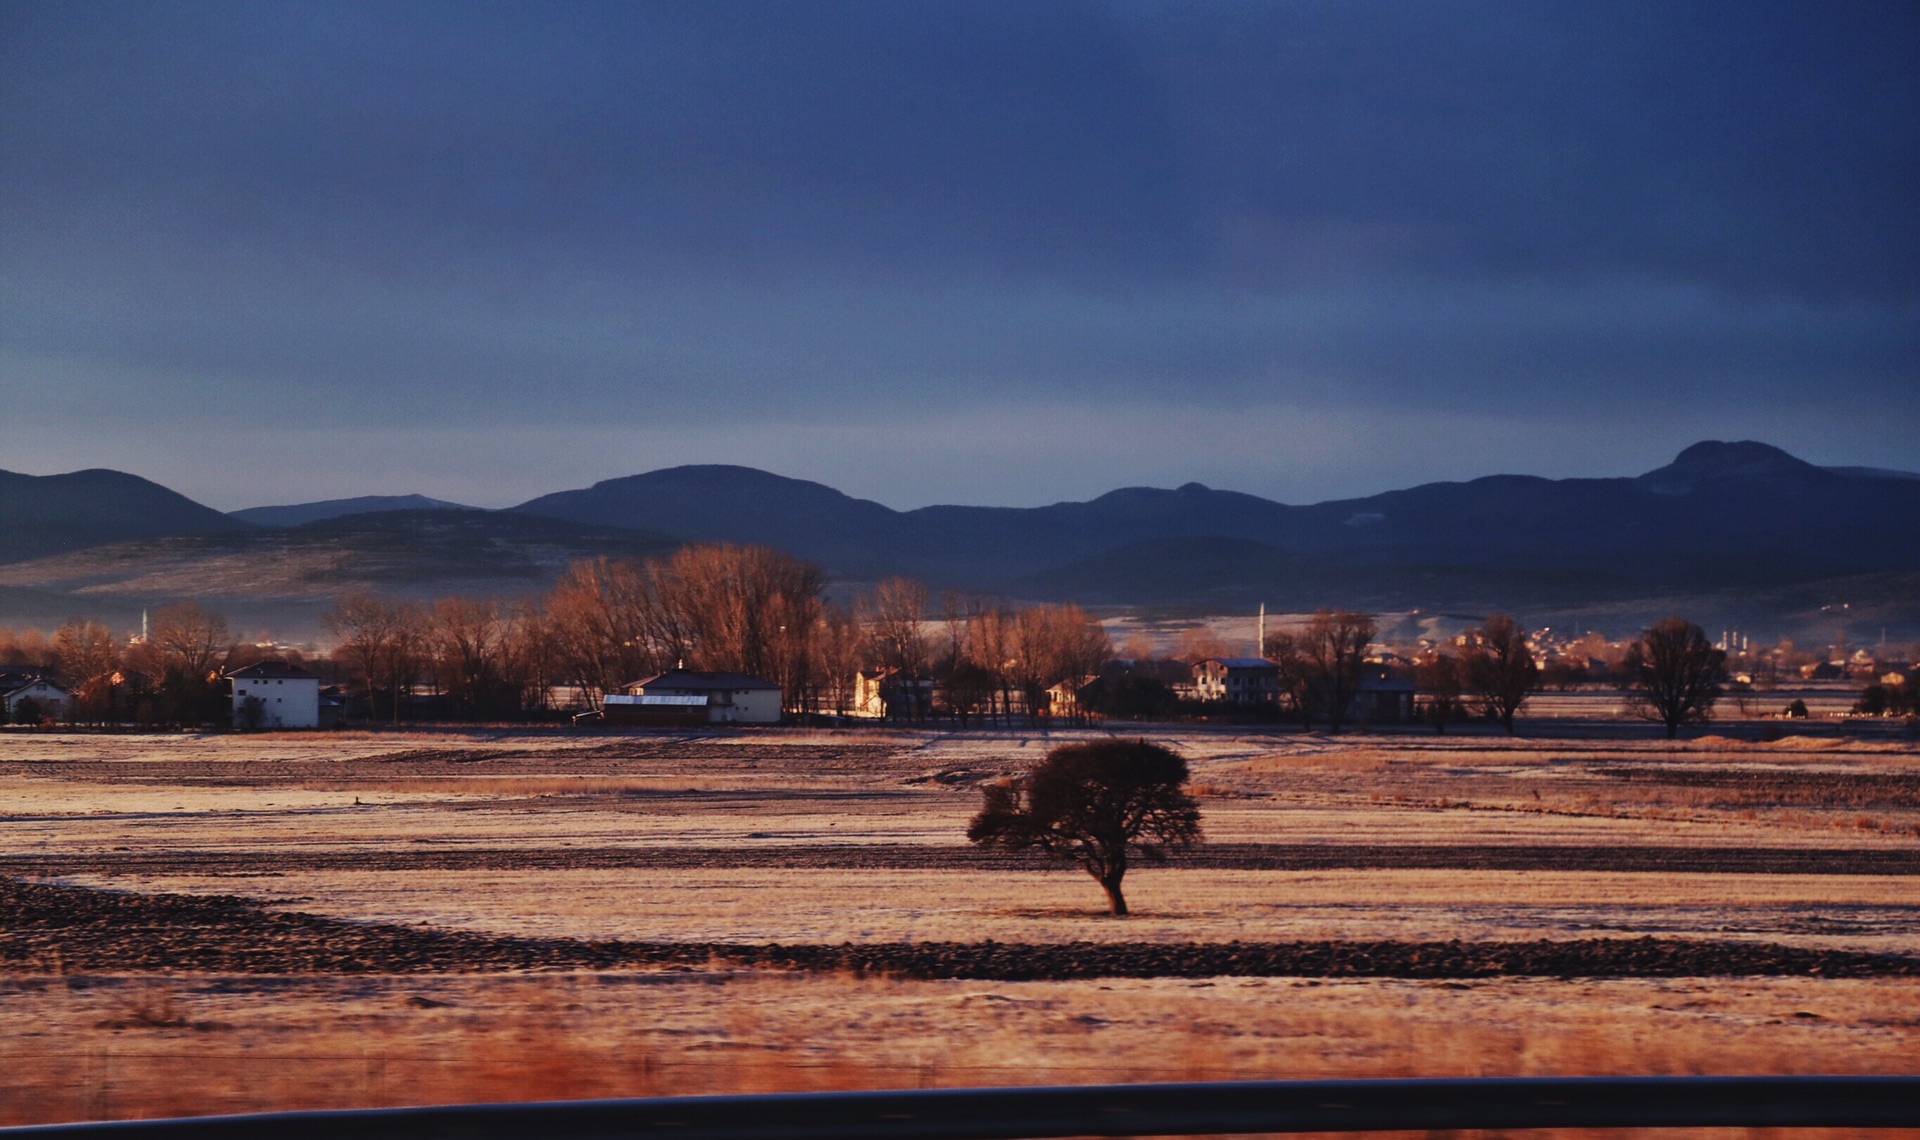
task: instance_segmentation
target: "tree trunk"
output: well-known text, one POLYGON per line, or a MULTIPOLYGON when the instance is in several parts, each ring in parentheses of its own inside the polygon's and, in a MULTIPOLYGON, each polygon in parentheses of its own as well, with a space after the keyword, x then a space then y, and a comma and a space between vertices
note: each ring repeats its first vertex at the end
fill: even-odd
POLYGON ((1121 888, 1121 882, 1124 871, 1101 877, 1099 881, 1108 899, 1111 916, 1124 917, 1130 913, 1121 888))

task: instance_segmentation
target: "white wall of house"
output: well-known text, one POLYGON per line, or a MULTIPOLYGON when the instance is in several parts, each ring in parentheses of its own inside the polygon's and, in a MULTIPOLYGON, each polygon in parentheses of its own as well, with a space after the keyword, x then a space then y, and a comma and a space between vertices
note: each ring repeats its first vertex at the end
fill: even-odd
POLYGON ((247 727, 245 705, 250 696, 262 700, 259 728, 317 728, 319 724, 319 695, 320 683, 318 678, 250 678, 235 677, 232 681, 233 722, 236 727, 247 727))
POLYGON ((781 689, 737 689, 733 690, 716 690, 709 694, 708 715, 710 723, 777 724, 781 721, 781 689))
POLYGON ((58 718, 64 715, 70 698, 65 690, 41 679, 6 695, 8 721, 15 720, 18 702, 30 698, 36 703, 43 715, 58 718))

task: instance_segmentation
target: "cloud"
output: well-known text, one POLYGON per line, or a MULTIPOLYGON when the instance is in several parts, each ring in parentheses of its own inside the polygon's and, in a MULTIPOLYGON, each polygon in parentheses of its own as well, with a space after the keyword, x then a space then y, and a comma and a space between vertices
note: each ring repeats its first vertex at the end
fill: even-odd
MULTIPOLYGON (((751 463, 736 445, 802 424, 903 471, 888 438, 1021 439, 1022 408, 1078 407, 1144 434, 1088 468, 1119 477, 1169 407, 1234 436, 1248 408, 1291 408, 1324 424, 1443 418, 1461 439, 1528 423, 1527 439, 1568 438, 1590 421, 1718 424, 1762 413, 1807 440, 1920 438, 1920 18, 1910 4, 1626 3, 1587 8, 1502 4, 1465 11, 1390 3, 953 5, 712 3, 678 4, 121 4, 0 7, 0 372, 19 428, 77 442, 90 430, 249 433, 284 424, 565 438, 585 418, 623 438, 656 431, 751 463), (891 427, 849 435, 825 430, 849 413, 891 427)), ((1565 453, 1547 442, 1519 447, 1502 466, 1544 470, 1565 453)), ((1058 472, 1051 459, 996 453, 995 465, 1058 472)), ((1332 477, 1297 458, 1304 485, 1332 477)))

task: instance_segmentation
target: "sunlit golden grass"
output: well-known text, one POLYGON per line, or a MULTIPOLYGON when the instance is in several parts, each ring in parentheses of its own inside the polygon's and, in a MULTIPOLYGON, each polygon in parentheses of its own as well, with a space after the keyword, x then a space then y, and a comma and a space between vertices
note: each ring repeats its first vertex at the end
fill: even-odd
MULTIPOLYGON (((8 774, 0 854, 65 859, 69 881, 126 889, 237 893, 337 917, 553 937, 812 942, 918 940, 1496 939, 1682 936, 1915 953, 1920 943, 1912 876, 1419 871, 1244 871, 1143 867, 1127 878, 1134 919, 1104 919, 1097 887, 1077 871, 991 871, 834 863, 859 843, 957 847, 979 791, 926 775, 1015 771, 1065 735, 856 734, 899 746, 820 763, 780 744, 838 742, 832 734, 727 738, 738 751, 590 752, 609 738, 370 732, 244 736, 8 736, 3 761, 71 761, 8 774), (691 866, 683 869, 425 870, 382 854, 481 848, 545 853, 668 846, 723 850, 838 848, 817 866, 691 866), (502 752, 479 763, 365 763, 418 749, 502 752), (300 861, 320 850, 366 855, 353 872, 300 861), (237 876, 191 872, 203 852, 226 853, 237 876)), ((1437 982, 1222 979, 1000 984, 734 972, 720 967, 680 974, 258 978, 0 978, 0 1123, 313 1107, 833 1088, 1291 1077, 1920 1071, 1920 989, 1910 980, 1747 979, 1437 982)), ((1194 733, 1168 737, 1193 758, 1209 836, 1220 843, 1634 846, 1906 850, 1920 813, 1897 796, 1920 753, 1885 741, 1686 742, 1194 733), (1617 779, 1606 765, 1772 772, 1772 787, 1617 779), (1803 775, 1875 775, 1827 796, 1803 775)))
POLYGON ((663 792, 696 793, 712 790, 706 786, 725 780, 709 776, 692 783, 686 776, 656 777, 557 776, 549 774, 521 775, 476 775, 326 778, 301 778, 274 785, 307 791, 460 796, 618 796, 623 794, 663 792))
MULTIPOLYGON (((1399 870, 1243 871, 1173 867, 1139 869, 1125 880, 1134 915, 1123 921, 1102 917, 1103 898, 1093 880, 1064 864, 1056 870, 984 873, 961 869, 701 868, 443 871, 420 873, 351 870, 289 871, 264 880, 184 875, 149 877, 142 889, 248 893, 312 913, 524 936, 639 940, 813 943, 976 940, 987 936, 1003 942, 1397 939, 1432 941, 1652 935, 1752 939, 1812 946, 1920 953, 1919 903, 1910 877, 1886 876, 1399 870)), ((74 882, 111 882, 79 875, 74 882)))
POLYGON ((1920 1005, 1910 981, 1716 980, 1563 982, 1517 980, 1464 983, 1242 979, 1039 983, 909 982, 834 976, 740 975, 718 971, 660 975, 399 979, 181 980, 158 998, 147 981, 115 978, 8 984, 0 994, 0 1123, 432 1103, 871 1088, 1345 1077, 1751 1073, 1920 1072, 1920 1005), (171 1013, 155 1025, 127 1019, 129 1006, 160 1004, 171 1013))

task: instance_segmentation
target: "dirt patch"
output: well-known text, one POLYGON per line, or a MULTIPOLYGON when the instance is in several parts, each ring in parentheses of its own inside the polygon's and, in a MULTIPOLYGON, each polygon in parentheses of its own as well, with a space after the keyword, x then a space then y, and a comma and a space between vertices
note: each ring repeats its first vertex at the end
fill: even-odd
POLYGON ((599 942, 501 937, 343 921, 265 908, 240 897, 121 893, 0 879, 0 968, 13 973, 138 972, 272 974, 388 974, 727 966, 914 978, 1025 981, 1115 978, 1262 976, 1443 978, 1542 977, 1691 977, 1714 976, 1920 977, 1920 958, 1762 944, 1645 938, 1510 942, 1071 943, 1067 944, 933 943, 794 945, 693 942, 599 942))
POLYGON ((1595 773, 1631 783, 1661 784, 1677 787, 1707 789, 1722 793, 1720 802, 1737 805, 1764 804, 1805 804, 1826 807, 1867 808, 1920 807, 1920 774, 1886 773, 1801 772, 1731 768, 1704 769, 1672 766, 1607 765, 1594 767, 1595 773))

